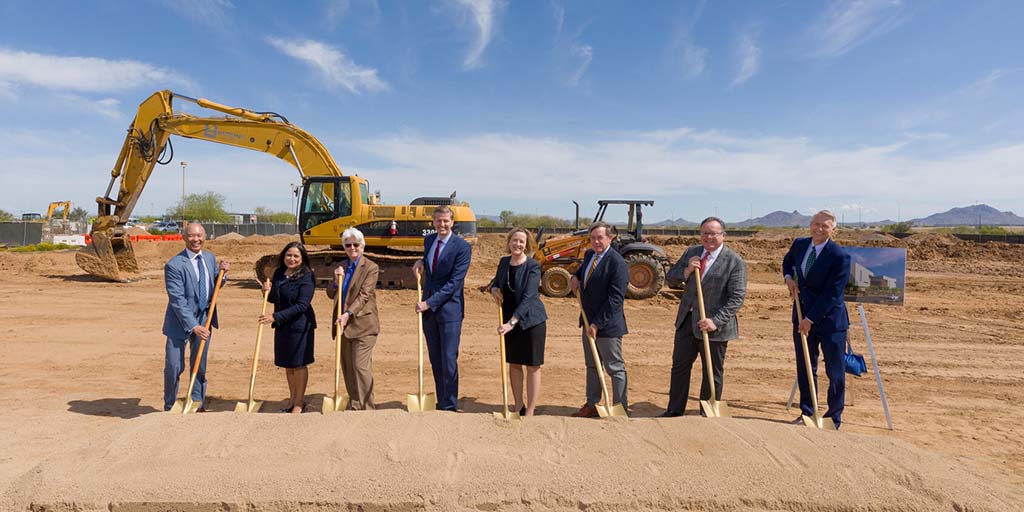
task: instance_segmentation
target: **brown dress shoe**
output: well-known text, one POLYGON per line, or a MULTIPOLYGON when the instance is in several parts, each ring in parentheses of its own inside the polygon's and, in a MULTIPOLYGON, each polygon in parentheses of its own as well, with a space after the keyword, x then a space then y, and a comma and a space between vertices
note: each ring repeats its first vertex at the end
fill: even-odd
POLYGON ((599 416, 597 411, 595 407, 589 404, 584 404, 579 410, 571 415, 572 417, 593 418, 599 416))

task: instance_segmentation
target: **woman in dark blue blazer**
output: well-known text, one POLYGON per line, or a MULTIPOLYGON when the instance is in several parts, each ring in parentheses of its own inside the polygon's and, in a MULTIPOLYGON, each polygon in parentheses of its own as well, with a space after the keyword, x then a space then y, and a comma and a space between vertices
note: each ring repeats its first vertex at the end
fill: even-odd
MULTIPOLYGON (((261 315, 260 323, 271 324, 275 331, 275 365, 285 368, 290 394, 289 404, 280 412, 302 413, 305 406, 304 396, 308 380, 308 365, 314 362, 314 337, 316 322, 314 311, 311 306, 314 290, 314 276, 309 261, 309 257, 303 245, 298 242, 290 242, 279 254, 278 267, 273 276, 268 301, 274 304, 274 313, 261 315)), ((264 292, 268 289, 264 282, 264 292)))
POLYGON ((506 361, 509 365, 509 373, 515 404, 514 409, 526 416, 534 415, 541 381, 540 368, 543 363, 546 333, 546 312, 539 295, 541 269, 540 264, 530 257, 535 250, 533 237, 524 228, 515 228, 508 234, 507 245, 510 255, 501 259, 494 279, 491 284, 491 293, 502 309, 502 324, 497 331, 505 336, 506 361), (526 370, 526 397, 524 406, 523 386, 524 366, 526 370))

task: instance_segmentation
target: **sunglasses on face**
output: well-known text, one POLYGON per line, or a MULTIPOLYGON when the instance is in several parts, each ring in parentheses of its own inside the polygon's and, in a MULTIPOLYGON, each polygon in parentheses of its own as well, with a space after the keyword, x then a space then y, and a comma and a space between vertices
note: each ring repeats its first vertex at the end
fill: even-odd
POLYGON ((358 243, 344 243, 344 247, 347 248, 358 247, 362 244, 358 243))

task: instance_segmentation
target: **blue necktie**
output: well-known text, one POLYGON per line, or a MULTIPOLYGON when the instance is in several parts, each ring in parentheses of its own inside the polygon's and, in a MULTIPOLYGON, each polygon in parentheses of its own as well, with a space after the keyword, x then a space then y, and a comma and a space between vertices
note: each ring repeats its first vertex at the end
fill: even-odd
POLYGON ((197 257, 197 262, 199 281, 199 295, 200 301, 199 303, 202 309, 206 308, 208 301, 208 280, 204 261, 201 255, 197 257))

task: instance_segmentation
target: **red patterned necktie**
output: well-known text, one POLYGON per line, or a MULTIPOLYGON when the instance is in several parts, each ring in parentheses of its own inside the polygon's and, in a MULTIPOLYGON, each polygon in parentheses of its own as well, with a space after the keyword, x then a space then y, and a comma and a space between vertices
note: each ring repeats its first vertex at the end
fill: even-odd
POLYGON ((432 261, 430 272, 434 272, 438 263, 439 255, 443 241, 438 239, 435 249, 432 261))
POLYGON ((702 280, 705 273, 705 271, 706 265, 708 257, 710 253, 706 251, 705 251, 704 255, 701 257, 700 262, 700 272, 701 278, 702 280))

